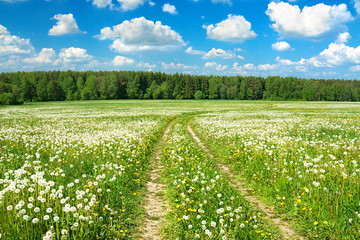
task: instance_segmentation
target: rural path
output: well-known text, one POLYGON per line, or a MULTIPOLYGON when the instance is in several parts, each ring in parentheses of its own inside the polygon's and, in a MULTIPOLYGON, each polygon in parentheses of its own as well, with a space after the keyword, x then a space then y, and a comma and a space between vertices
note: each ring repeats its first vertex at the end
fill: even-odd
POLYGON ((216 161, 219 168, 229 176, 230 184, 240 191, 240 192, 249 203, 256 207, 265 214, 266 218, 272 221, 274 225, 279 229, 281 234, 284 239, 291 239, 293 240, 298 239, 303 240, 305 238, 297 233, 291 226, 290 222, 285 220, 278 217, 273 213, 272 208, 268 206, 254 196, 248 194, 251 190, 245 187, 243 181, 239 181, 238 177, 233 174, 229 167, 223 164, 219 163, 220 162, 201 141, 195 133, 191 127, 190 122, 187 125, 187 129, 193 138, 203 150, 205 152, 212 158, 216 161))
POLYGON ((154 151, 153 155, 151 159, 151 170, 149 174, 150 178, 146 184, 147 194, 145 198, 145 203, 144 207, 146 211, 146 214, 143 227, 141 229, 141 235, 140 239, 151 240, 157 240, 162 239, 161 234, 161 229, 167 213, 168 205, 164 198, 166 194, 166 185, 160 183, 161 172, 163 171, 163 167, 160 161, 160 156, 162 149, 163 144, 166 140, 171 129, 172 123, 170 123, 166 128, 164 133, 160 141, 154 151))

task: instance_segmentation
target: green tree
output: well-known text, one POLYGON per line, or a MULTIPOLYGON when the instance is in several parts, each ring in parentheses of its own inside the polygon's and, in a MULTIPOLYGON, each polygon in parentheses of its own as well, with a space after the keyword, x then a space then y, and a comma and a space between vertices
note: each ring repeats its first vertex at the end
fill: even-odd
POLYGON ((127 79, 127 83, 126 90, 128 98, 132 99, 136 99, 141 98, 141 94, 139 86, 140 86, 140 79, 138 75, 136 74, 134 78, 129 78, 127 79))
POLYGON ((200 100, 205 99, 205 95, 201 90, 197 90, 194 95, 194 96, 196 100, 200 100))

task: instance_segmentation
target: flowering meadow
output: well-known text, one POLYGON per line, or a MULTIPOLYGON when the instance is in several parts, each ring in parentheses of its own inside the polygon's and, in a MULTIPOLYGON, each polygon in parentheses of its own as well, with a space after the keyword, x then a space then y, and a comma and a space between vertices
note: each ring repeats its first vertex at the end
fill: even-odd
POLYGON ((4 239, 127 239, 132 231, 139 213, 140 193, 146 179, 143 173, 147 170, 153 142, 160 137, 166 124, 168 115, 155 113, 151 111, 145 113, 117 110, 105 110, 101 104, 95 110, 70 106, 57 109, 56 105, 49 108, 14 108, 10 113, 9 108, 4 108, 0 124, 0 226, 0 233, 4 239))
POLYGON ((360 233, 360 109, 358 105, 309 104, 302 105, 284 105, 282 110, 268 110, 252 111, 248 108, 244 111, 230 111, 226 113, 214 113, 198 116, 194 122, 195 127, 197 133, 223 162, 232 166, 233 170, 247 180, 253 188, 252 194, 266 198, 276 209, 295 221, 302 232, 311 239, 360 239, 360 233))
POLYGON ((150 177, 150 167, 155 155, 159 157, 164 168, 160 179, 167 187, 166 193, 155 193, 167 200, 170 207, 159 234, 165 239, 283 239, 278 228, 258 209, 252 205, 230 182, 232 177, 221 171, 217 165, 218 161, 230 167, 233 173, 239 176, 238 181, 245 181, 251 193, 294 225, 300 234, 311 239, 360 239, 360 105, 355 103, 322 103, 227 101, 129 101, 94 101, 72 102, 28 103, 22 106, 0 107, 0 239, 141 239, 141 227, 147 219, 145 210, 146 183, 150 177), (216 158, 209 157, 190 135, 187 129, 188 122, 216 158), (171 129, 165 140, 159 140, 170 123, 171 129), (155 154, 155 149, 162 149, 160 153, 155 154))
POLYGON ((169 184, 169 193, 173 208, 171 214, 173 216, 172 223, 168 229, 169 235, 166 239, 220 239, 224 240, 229 239, 273 239, 276 235, 272 234, 272 230, 264 224, 261 213, 251 208, 247 202, 238 191, 231 187, 228 181, 220 171, 213 159, 209 158, 191 137, 186 128, 186 120, 181 120, 173 128, 172 132, 164 150, 163 159, 162 159, 169 184))

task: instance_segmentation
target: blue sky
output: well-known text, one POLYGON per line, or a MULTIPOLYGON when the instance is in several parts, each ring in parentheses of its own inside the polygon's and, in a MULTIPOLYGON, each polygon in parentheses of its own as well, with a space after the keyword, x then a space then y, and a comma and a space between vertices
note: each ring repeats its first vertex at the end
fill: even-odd
POLYGON ((274 75, 313 78, 331 78, 360 79, 360 0, 353 0, 344 2, 336 1, 295 0, 283 1, 247 0, 95 0, 0 0, 0 72, 44 70, 130 70, 174 72, 211 75, 248 75, 263 76, 274 75))

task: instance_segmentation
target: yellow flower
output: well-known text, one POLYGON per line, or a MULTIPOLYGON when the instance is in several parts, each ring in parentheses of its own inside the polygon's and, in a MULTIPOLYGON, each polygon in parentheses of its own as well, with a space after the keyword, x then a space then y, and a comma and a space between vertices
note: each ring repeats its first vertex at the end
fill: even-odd
POLYGON ((328 222, 326 221, 323 222, 324 224, 328 224, 328 222))
POLYGON ((312 223, 316 226, 317 224, 318 226, 318 222, 317 222, 312 223))
POLYGON ((297 202, 300 203, 301 203, 301 199, 298 199, 297 202))

